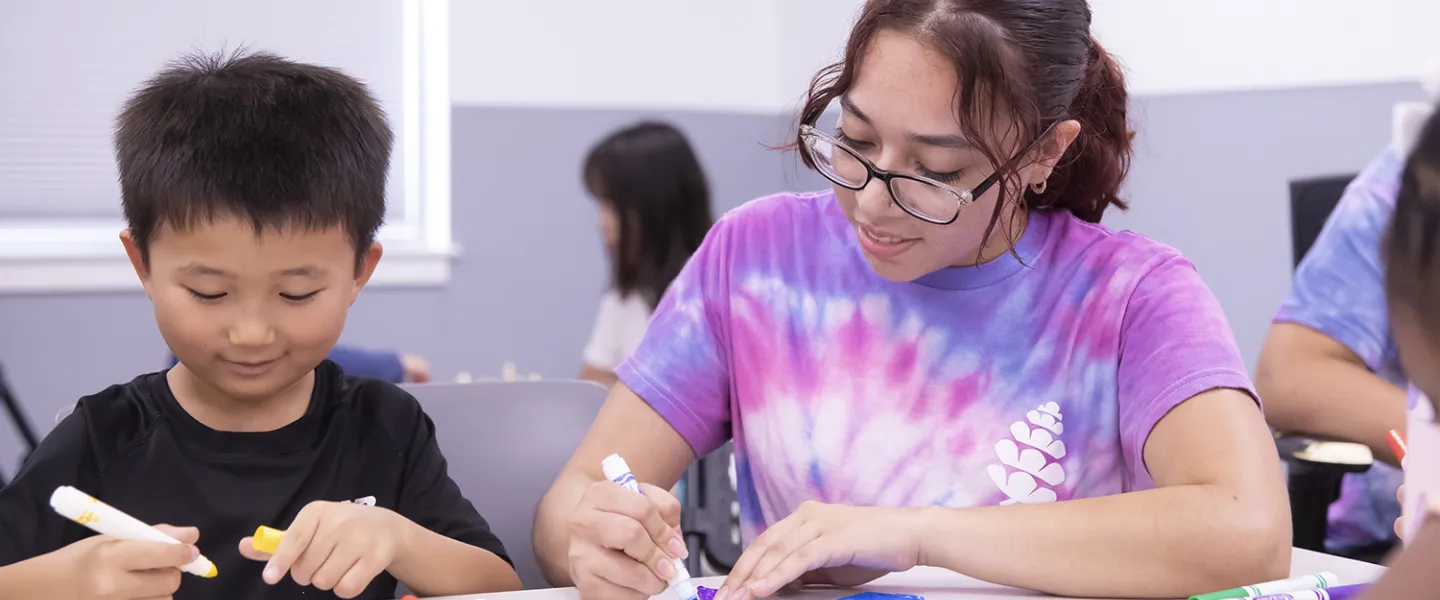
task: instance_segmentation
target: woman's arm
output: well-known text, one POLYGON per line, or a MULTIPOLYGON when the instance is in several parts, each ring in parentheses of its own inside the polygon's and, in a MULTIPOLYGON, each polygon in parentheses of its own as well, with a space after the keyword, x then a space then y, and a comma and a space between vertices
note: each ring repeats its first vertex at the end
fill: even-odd
POLYGON ((741 600, 772 595, 784 585, 828 569, 849 565, 857 582, 874 576, 864 570, 901 571, 919 564, 937 566, 999 584, 1077 597, 1181 597, 1282 578, 1289 569, 1290 535, 1288 506, 1272 441, 1251 398, 1237 391, 1222 389, 1203 393, 1180 405, 1157 424, 1147 442, 1145 454, 1159 489, 1056 503, 970 508, 867 508, 809 503, 756 538, 732 570, 716 600, 741 600))
POLYGON ((1405 423, 1406 391, 1373 373, 1363 359, 1348 347, 1324 333, 1301 324, 1282 322, 1273 325, 1267 337, 1259 359, 1255 383, 1266 404, 1266 417, 1270 424, 1280 430, 1323 438, 1361 443, 1370 447, 1376 459, 1396 466, 1396 462, 1384 439, 1391 429, 1403 429, 1405 423))
POLYGON ((695 457, 688 443, 649 405, 621 382, 615 385, 587 435, 540 504, 534 528, 534 548, 546 579, 556 586, 574 585, 569 568, 570 516, 591 483, 605 480, 600 463, 609 454, 618 453, 626 460, 637 480, 665 488, 672 487, 695 457))
POLYGON ((593 381, 601 384, 608 388, 613 387, 618 383, 618 379, 614 372, 610 370, 597 367, 592 365, 587 362, 582 364, 581 370, 578 377, 583 380, 593 381))
POLYGON ((942 567, 992 582, 1071 596, 1175 597, 1208 592, 1287 577, 1290 564, 1291 525, 1287 498, 1272 439, 1253 400, 1241 391, 1211 390, 1182 403, 1156 425, 1145 446, 1145 458, 1158 489, 1058 503, 962 509, 927 509, 918 531, 919 563, 942 567))

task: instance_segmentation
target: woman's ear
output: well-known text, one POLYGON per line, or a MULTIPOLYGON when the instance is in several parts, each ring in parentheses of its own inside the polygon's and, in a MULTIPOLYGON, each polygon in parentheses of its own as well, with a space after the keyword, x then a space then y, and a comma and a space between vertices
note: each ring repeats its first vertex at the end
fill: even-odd
POLYGON ((1072 119, 1055 123, 1043 138, 1035 144, 1034 161, 1021 171, 1022 185, 1029 186, 1043 183, 1049 178, 1059 161, 1077 138, 1082 128, 1078 121, 1072 119))

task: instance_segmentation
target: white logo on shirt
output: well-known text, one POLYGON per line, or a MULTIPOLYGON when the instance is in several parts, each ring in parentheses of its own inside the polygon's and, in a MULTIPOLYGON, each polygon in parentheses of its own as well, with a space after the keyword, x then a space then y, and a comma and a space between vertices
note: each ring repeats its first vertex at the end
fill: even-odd
POLYGON ((358 504, 368 506, 375 506, 376 502, 376 498, 373 496, 368 496, 348 501, 344 502, 358 504))
POLYGON ((1048 402, 1027 413, 1026 420, 1013 423, 1010 428, 1011 439, 1002 439, 995 446, 997 456, 1002 464, 990 464, 987 471, 996 485, 1009 498, 1000 504, 1055 502, 1058 496, 1052 487, 1065 482, 1065 472, 1058 460, 1066 455, 1064 443, 1059 438, 1064 429, 1059 404, 1048 402))

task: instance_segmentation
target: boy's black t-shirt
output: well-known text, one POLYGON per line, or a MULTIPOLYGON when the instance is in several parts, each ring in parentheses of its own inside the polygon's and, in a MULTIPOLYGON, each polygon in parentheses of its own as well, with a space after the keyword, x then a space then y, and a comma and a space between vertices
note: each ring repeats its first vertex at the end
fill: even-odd
MULTIPOLYGON (((272 432, 244 433, 213 431, 184 412, 170 391, 164 372, 145 375, 82 399, 74 411, 45 438, 10 485, 0 490, 0 565, 7 565, 59 549, 95 533, 53 512, 48 499, 57 486, 72 485, 144 522, 199 527, 199 550, 217 566, 219 576, 209 580, 185 574, 176 599, 255 598, 273 599, 334 597, 332 593, 297 585, 289 576, 273 587, 260 578, 264 564, 241 557, 237 544, 261 525, 285 529, 304 506, 313 501, 359 501, 390 509, 425 528, 494 553, 509 561, 501 542, 447 474, 446 462, 437 446, 433 424, 414 397, 390 383, 345 376, 335 364, 327 360, 318 367, 309 409, 301 419, 272 432)), ((382 571, 359 598, 394 598, 396 580, 382 571)))

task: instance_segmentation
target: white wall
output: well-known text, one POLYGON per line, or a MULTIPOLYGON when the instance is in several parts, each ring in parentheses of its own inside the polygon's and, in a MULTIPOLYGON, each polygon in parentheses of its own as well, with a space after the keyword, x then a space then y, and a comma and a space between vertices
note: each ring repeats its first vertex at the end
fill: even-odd
MULTIPOLYGON (((578 0, 551 0, 545 15, 537 17, 531 4, 455 0, 452 10, 453 94, 456 103, 471 105, 656 108, 780 112, 793 108, 816 70, 837 57, 861 0, 736 0, 682 3, 665 0, 635 0, 601 3, 578 0)), ((1440 54, 1440 0, 1092 0, 1095 34, 1129 68, 1132 91, 1139 95, 1174 94, 1405 81, 1412 80, 1440 54)))

